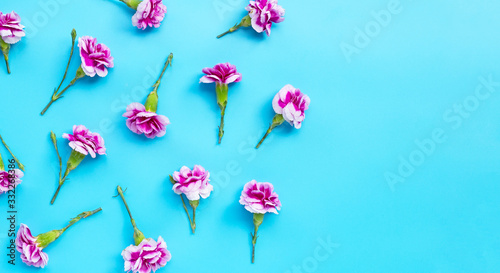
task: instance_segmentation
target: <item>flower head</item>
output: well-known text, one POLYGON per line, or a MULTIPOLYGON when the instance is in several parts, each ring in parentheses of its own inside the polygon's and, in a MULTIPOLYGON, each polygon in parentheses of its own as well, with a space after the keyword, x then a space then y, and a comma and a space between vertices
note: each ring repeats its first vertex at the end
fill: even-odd
POLYGON ((111 56, 109 48, 106 45, 97 43, 97 39, 89 36, 83 36, 78 39, 78 46, 80 49, 80 54, 82 63, 81 67, 87 76, 94 77, 96 74, 101 77, 105 77, 108 73, 107 68, 111 68, 114 66, 113 61, 113 57, 111 56))
POLYGON ((272 184, 267 182, 257 182, 253 180, 245 184, 245 185, 240 198, 240 204, 244 205, 245 209, 252 213, 260 214, 264 214, 268 212, 278 214, 277 210, 281 210, 281 203, 279 199, 277 194, 273 191, 274 189, 272 184))
POLYGON ((212 83, 214 82, 220 84, 227 84, 235 82, 240 82, 242 78, 241 74, 236 71, 236 66, 229 63, 221 63, 216 65, 212 68, 205 68, 201 71, 207 75, 200 78, 200 83, 212 83))
POLYGON ((155 112, 151 112, 146 110, 145 106, 139 103, 132 103, 126 107, 126 112, 122 115, 127 118, 126 124, 129 129, 133 132, 137 134, 145 134, 149 138, 161 137, 165 135, 166 131, 166 126, 170 123, 169 119, 165 116, 156 114, 155 112))
POLYGON ((171 254, 167 249, 167 245, 160 235, 157 242, 152 238, 147 239, 143 239, 141 243, 138 246, 132 245, 129 246, 121 253, 124 259, 125 263, 124 270, 127 272, 132 271, 135 273, 148 273, 152 271, 154 272, 158 269, 166 265, 166 264, 171 258, 171 254))
POLYGON ((138 28, 143 30, 149 27, 153 27, 158 28, 163 20, 165 15, 167 11, 167 7, 162 3, 162 0, 143 0, 138 6, 135 14, 132 18, 132 24, 138 28))
POLYGON ((176 183, 172 186, 175 193, 179 195, 184 193, 189 201, 199 200, 201 196, 204 199, 208 197, 213 190, 213 186, 209 182, 209 172, 205 170, 202 166, 197 165, 196 164, 192 170, 185 166, 181 168, 180 172, 174 172, 173 179, 176 183))
POLYGON ((285 10, 278 4, 278 0, 257 0, 255 1, 250 1, 250 4, 245 8, 249 13, 251 20, 252 27, 259 33, 265 31, 268 36, 270 35, 272 23, 281 23, 284 19, 285 10))
POLYGON ((4 14, 0 11, 0 36, 3 41, 8 44, 14 44, 21 40, 25 35, 24 29, 23 31, 24 26, 20 24, 21 18, 16 12, 12 11, 11 13, 4 14))
POLYGON ((18 169, 14 169, 13 171, 14 173, 13 174, 9 174, 9 172, 0 170, 0 194, 7 192, 21 183, 21 178, 25 175, 22 171, 18 169), (11 176, 13 177, 8 177, 11 176))
POLYGON ((63 134, 63 138, 69 139, 69 146, 74 150, 84 155, 90 154, 94 159, 97 155, 95 154, 104 155, 106 151, 103 138, 97 133, 93 133, 88 130, 84 125, 73 125, 73 134, 63 134))
POLYGON ((20 228, 19 228, 15 242, 17 251, 21 253, 21 258, 24 263, 30 266, 40 267, 42 268, 46 266, 48 262, 48 255, 43 252, 43 248, 39 246, 37 242, 37 238, 32 236, 30 229, 25 224, 21 224, 20 228))
POLYGON ((298 129, 301 127, 301 123, 305 118, 305 112, 308 108, 310 103, 310 98, 299 90, 288 84, 279 91, 274 98, 272 103, 274 111, 278 114, 281 114, 286 121, 291 125, 298 129))

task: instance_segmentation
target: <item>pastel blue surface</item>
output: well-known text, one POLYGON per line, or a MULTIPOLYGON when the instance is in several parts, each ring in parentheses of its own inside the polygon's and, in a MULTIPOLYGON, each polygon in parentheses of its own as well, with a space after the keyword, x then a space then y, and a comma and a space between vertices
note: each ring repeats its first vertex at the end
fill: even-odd
MULTIPOLYGON (((1 12, 17 11, 27 27, 27 37, 10 49, 11 76, 0 62, 0 132, 27 169, 17 193, 17 227, 24 222, 36 234, 63 227, 70 218, 83 211, 103 207, 103 212, 79 222, 45 250, 51 259, 43 272, 106 273, 123 271, 122 249, 133 243, 131 225, 121 200, 115 197, 117 184, 129 189, 125 194, 140 229, 150 238, 164 237, 173 260, 157 272, 495 272, 500 268, 499 172, 500 146, 500 76, 499 1, 395 1, 279 1, 286 10, 286 21, 273 27, 271 37, 254 33, 251 29, 240 30, 219 40, 214 38, 245 16, 244 0, 164 1, 169 9, 161 28, 141 32, 131 25, 132 11, 118 1, 2 0, 1 12), (81 80, 41 118, 39 114, 62 77, 68 56, 72 27, 81 35, 92 35, 110 48, 116 64, 107 77, 81 80), (71 175, 53 206, 48 204, 56 188, 57 160, 48 134, 52 130, 57 134, 64 161, 71 151, 61 136, 76 124, 83 124, 104 136, 108 154, 94 160, 87 158, 71 175), (129 131, 122 116, 127 103, 143 102, 169 52, 174 52, 173 66, 168 69, 160 87, 158 112, 169 117, 171 123, 164 138, 150 140, 129 131), (167 176, 185 165, 200 164, 210 171, 215 190, 209 199, 202 201, 197 211, 197 235, 192 235, 178 196, 173 193, 167 176), (244 184, 252 180, 273 182, 284 207, 279 215, 267 215, 259 232, 255 264, 250 264, 252 217, 237 201, 244 184), (285 124, 276 129, 258 152, 253 148, 273 117, 272 98, 288 82, 310 96, 312 102, 300 131, 285 124), (232 62, 244 76, 242 82, 230 86, 225 132, 222 145, 216 145, 219 116, 213 85, 200 85, 201 69, 221 62, 232 62)), ((39 272, 36 268, 25 266, 17 254, 15 267, 7 263, 7 196, 1 195, 0 272, 39 272)), ((79 55, 74 55, 68 78, 73 76, 78 66, 79 55)), ((2 147, 3 159, 10 158, 2 147)))

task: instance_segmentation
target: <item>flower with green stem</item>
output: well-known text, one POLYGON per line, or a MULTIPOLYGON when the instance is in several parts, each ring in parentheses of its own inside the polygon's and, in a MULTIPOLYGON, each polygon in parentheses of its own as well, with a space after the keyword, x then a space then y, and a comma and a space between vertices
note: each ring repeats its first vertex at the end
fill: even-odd
POLYGON ((146 238, 142 232, 138 228, 124 196, 124 192, 120 186, 117 186, 118 195, 120 196, 124 204, 130 218, 134 231, 133 237, 134 241, 134 245, 131 245, 122 251, 122 256, 124 259, 124 267, 125 271, 129 271, 145 273, 153 272, 162 267, 171 259, 171 254, 167 249, 167 245, 160 235, 157 241, 151 238, 146 238))
POLYGON ((107 68, 111 68, 114 66, 113 62, 113 58, 110 54, 109 48, 103 44, 98 44, 95 38, 88 36, 83 36, 78 39, 78 44, 81 61, 81 65, 77 70, 74 78, 63 90, 59 91, 61 88, 63 83, 66 78, 68 70, 74 50, 76 37, 77 36, 75 28, 71 31, 72 43, 70 55, 62 80, 58 87, 54 89, 53 93, 49 102, 40 114, 43 116, 54 102, 62 98, 64 93, 80 79, 86 77, 84 76, 94 77, 96 74, 101 77, 105 77, 108 73, 107 68))
POLYGON ((42 268, 46 266, 48 262, 48 255, 42 251, 46 248, 46 247, 57 239, 70 227, 81 220, 97 213, 103 209, 99 208, 98 209, 81 213, 71 220, 68 225, 63 228, 58 230, 54 230, 34 236, 32 236, 31 231, 27 225, 22 224, 18 231, 15 242, 17 251, 21 252, 21 258, 24 263, 30 266, 40 267, 42 268))
POLYGON ((13 12, 4 14, 0 11, 0 48, 4 57, 6 64, 8 74, 11 74, 9 63, 9 52, 12 44, 19 42, 21 38, 25 36, 24 26, 20 24, 21 18, 16 12, 12 11, 13 12))
POLYGON ((235 66, 229 63, 220 63, 211 68, 208 67, 203 69, 202 72, 207 74, 200 79, 200 83, 216 83, 216 91, 217 103, 221 111, 221 120, 219 128, 218 141, 220 145, 224 132, 224 118, 227 105, 228 95, 228 84, 235 82, 240 82, 242 78, 242 74, 238 73, 235 66))
POLYGON ((70 172, 76 169, 76 168, 89 153, 93 159, 98 154, 103 156, 106 152, 103 138, 97 133, 92 133, 84 125, 75 125, 73 128, 73 134, 63 134, 63 138, 70 140, 69 145, 73 150, 67 162, 64 174, 62 174, 62 160, 58 149, 56 135, 51 131, 50 137, 54 146, 59 162, 59 178, 57 190, 51 200, 51 204, 54 203, 63 184, 68 180, 68 176, 70 172))
POLYGON ((204 199, 208 198, 213 190, 213 186, 209 182, 210 173, 201 166, 196 164, 192 170, 185 166, 183 166, 179 172, 174 172, 174 174, 169 176, 170 181, 173 185, 172 190, 180 196, 184 209, 188 217, 191 227, 192 232, 194 235, 196 228, 196 210, 202 197, 204 199), (185 194, 193 211, 193 218, 191 219, 182 194, 185 194))

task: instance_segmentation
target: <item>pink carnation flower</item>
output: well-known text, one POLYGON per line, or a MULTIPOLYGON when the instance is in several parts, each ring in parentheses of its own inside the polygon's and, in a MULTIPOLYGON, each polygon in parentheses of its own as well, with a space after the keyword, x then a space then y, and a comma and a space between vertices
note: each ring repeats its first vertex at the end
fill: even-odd
POLYGON ((14 44, 18 42, 25 36, 24 29, 23 31, 24 26, 20 24, 21 18, 16 12, 12 11, 11 13, 4 14, 0 11, 0 36, 3 41, 8 44, 14 44))
POLYGON ((305 117, 304 111, 308 109, 310 102, 310 98, 299 90, 288 84, 279 91, 274 98, 272 103, 274 111, 278 114, 281 114, 286 121, 297 129, 301 128, 301 124, 305 117))
POLYGON ((199 200, 201 196, 204 199, 208 197, 213 190, 213 186, 209 182, 209 172, 205 170, 202 166, 197 165, 196 164, 192 170, 185 166, 181 168, 180 172, 174 171, 173 178, 176 183, 172 186, 175 193, 179 195, 184 193, 189 201, 199 200))
POLYGON ((166 264, 171 258, 171 253, 167 250, 167 246, 165 242, 160 235, 157 242, 153 239, 143 239, 141 243, 137 246, 131 245, 121 252, 125 262, 124 270, 127 272, 132 271, 135 273, 149 273, 152 271, 154 272, 158 269, 166 265, 166 264))
POLYGON ((221 63, 216 65, 212 68, 205 68, 201 71, 207 75, 200 78, 200 83, 212 83, 214 82, 220 84, 227 84, 235 82, 240 82, 242 78, 241 74, 236 71, 236 66, 229 63, 221 63))
POLYGON ((21 183, 20 177, 21 178, 25 175, 22 171, 18 169, 14 169, 14 177, 10 178, 9 172, 0 170, 0 194, 7 192, 12 189, 14 188, 21 183))
POLYGON ((126 124, 129 129, 133 132, 137 134, 145 134, 149 138, 161 137, 165 135, 166 131, 166 126, 170 123, 169 119, 165 116, 156 114, 155 112, 150 112, 146 110, 145 106, 139 103, 132 103, 126 107, 126 112, 122 115, 127 118, 126 124))
POLYGON ((89 36, 85 36, 78 39, 78 46, 80 49, 80 54, 82 63, 81 66, 84 72, 87 76, 94 77, 96 74, 101 77, 105 77, 108 73, 107 67, 111 68, 114 66, 113 61, 113 57, 111 56, 109 48, 106 45, 97 43, 97 39, 89 36))
POLYGON ((63 134, 63 138, 69 139, 69 146, 74 150, 84 155, 90 154, 94 159, 97 155, 95 154, 104 155, 106 151, 103 138, 97 133, 93 133, 88 130, 84 125, 73 125, 73 134, 63 134))
POLYGON ((279 23, 284 21, 285 10, 279 5, 277 0, 257 0, 255 1, 250 1, 250 4, 245 8, 249 13, 250 18, 253 29, 259 33, 265 31, 268 36, 270 35, 272 23, 279 23))
POLYGON ((135 14, 132 18, 132 24, 138 28, 143 30, 147 27, 153 27, 158 28, 163 20, 167 11, 167 7, 162 3, 162 0, 143 0, 138 6, 135 14))
POLYGON ((40 267, 43 268, 47 265, 48 261, 48 255, 43 252, 43 248, 39 247, 37 242, 37 238, 32 236, 30 229, 25 224, 21 224, 20 228, 19 228, 15 242, 17 251, 21 253, 21 258, 24 263, 30 266, 40 267))
POLYGON ((252 213, 263 214, 268 212, 278 214, 277 210, 281 210, 281 203, 279 199, 277 194, 273 191, 274 189, 272 184, 267 182, 262 182, 262 183, 252 180, 245 185, 240 198, 240 204, 244 205, 246 210, 252 213))

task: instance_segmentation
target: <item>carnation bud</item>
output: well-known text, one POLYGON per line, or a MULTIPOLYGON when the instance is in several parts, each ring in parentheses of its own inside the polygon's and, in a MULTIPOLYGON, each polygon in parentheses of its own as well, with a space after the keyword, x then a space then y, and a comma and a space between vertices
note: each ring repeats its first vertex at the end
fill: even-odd
POLYGON ((38 235, 37 238, 36 242, 37 242, 39 247, 44 248, 45 248, 51 243, 55 241, 63 232, 62 230, 54 230, 38 235))

